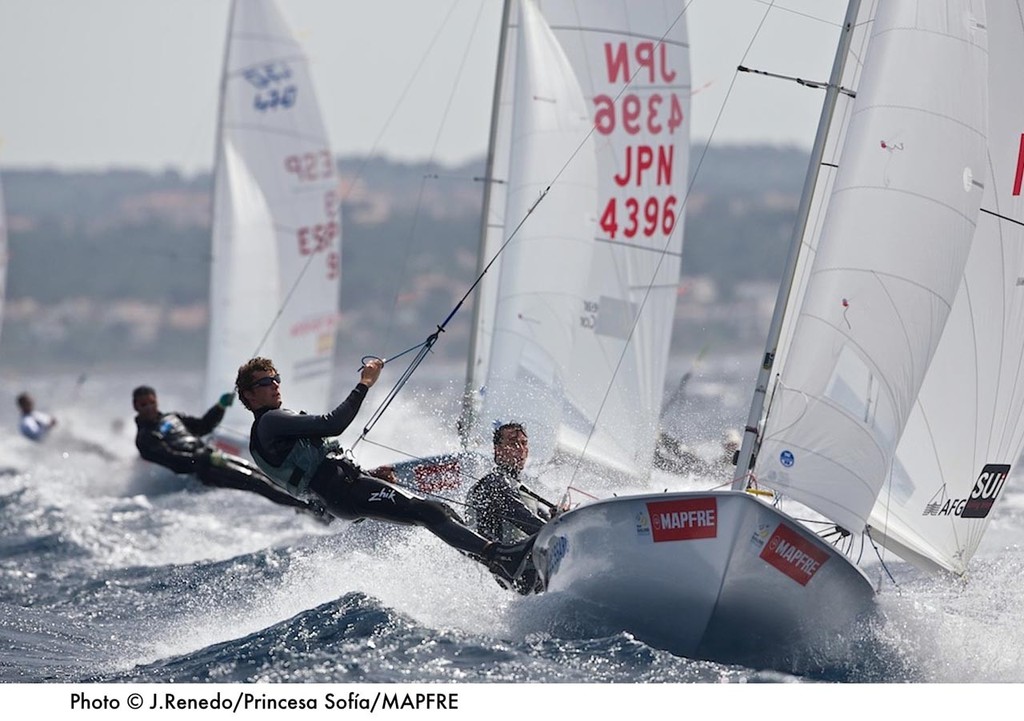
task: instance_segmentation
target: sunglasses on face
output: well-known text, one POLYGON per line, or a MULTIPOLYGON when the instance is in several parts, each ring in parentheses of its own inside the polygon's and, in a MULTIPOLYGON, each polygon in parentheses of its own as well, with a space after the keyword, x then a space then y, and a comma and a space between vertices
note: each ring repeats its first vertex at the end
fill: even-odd
POLYGON ((277 373, 276 375, 264 377, 252 383, 249 387, 250 390, 259 387, 267 387, 275 384, 280 385, 281 381, 281 376, 277 373))

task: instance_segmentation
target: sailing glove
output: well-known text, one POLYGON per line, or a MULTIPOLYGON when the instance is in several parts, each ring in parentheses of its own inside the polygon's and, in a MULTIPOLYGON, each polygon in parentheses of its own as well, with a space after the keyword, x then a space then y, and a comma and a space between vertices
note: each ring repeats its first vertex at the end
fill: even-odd
POLYGON ((218 405, 224 408, 231 406, 234 400, 234 392, 228 392, 221 395, 218 401, 218 405))

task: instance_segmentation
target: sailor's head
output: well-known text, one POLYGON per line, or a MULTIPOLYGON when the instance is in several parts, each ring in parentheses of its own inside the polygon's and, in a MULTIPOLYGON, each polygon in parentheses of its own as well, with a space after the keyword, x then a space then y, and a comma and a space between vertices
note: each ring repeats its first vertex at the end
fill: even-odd
POLYGON ((239 399, 246 408, 254 412, 262 408, 280 408, 282 401, 280 390, 281 378, 273 363, 269 358, 254 357, 238 368, 235 386, 239 399))
POLYGON ((22 392, 17 396, 16 401, 18 406, 23 414, 32 413, 34 406, 34 401, 30 394, 26 392, 22 392))
POLYGON ((154 421, 160 417, 156 393, 151 386, 142 385, 135 388, 132 393, 133 408, 142 420, 154 421))
POLYGON ((515 422, 500 424, 494 431, 493 438, 495 463, 499 466, 518 472, 522 470, 526 462, 529 450, 527 434, 523 424, 515 422))

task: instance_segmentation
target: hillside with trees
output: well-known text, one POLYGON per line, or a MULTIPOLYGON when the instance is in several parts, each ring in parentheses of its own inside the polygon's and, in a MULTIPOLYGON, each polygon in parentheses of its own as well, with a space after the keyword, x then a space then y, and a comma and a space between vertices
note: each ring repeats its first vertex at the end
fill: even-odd
MULTIPOLYGON (((202 364, 206 341, 206 303, 210 281, 210 175, 183 176, 172 170, 157 174, 125 169, 86 173, 36 169, 3 169, 3 179, 9 226, 9 261, 0 364, 102 362, 132 359, 189 366, 202 364)), ((459 167, 399 163, 380 158, 344 158, 339 161, 343 182, 342 345, 388 353, 420 341, 442 321, 474 281, 480 218, 482 160, 459 167)), ((687 205, 682 284, 698 280, 704 294, 681 294, 681 303, 715 304, 696 313, 680 313, 680 318, 713 318, 714 329, 702 320, 680 334, 691 344, 699 333, 729 336, 728 314, 746 312, 734 305, 749 301, 749 287, 772 287, 781 272, 806 167, 806 153, 799 149, 764 147, 695 148, 691 160, 692 184, 687 205)), ((435 351, 453 359, 465 355, 470 310, 467 304, 435 351)))

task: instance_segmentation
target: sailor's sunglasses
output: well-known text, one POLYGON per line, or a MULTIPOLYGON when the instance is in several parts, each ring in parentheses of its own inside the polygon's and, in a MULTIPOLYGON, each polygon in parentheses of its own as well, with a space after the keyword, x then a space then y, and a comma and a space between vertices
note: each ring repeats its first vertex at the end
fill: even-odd
POLYGON ((276 375, 264 377, 252 383, 248 388, 250 390, 260 387, 266 387, 276 384, 280 385, 281 381, 281 376, 277 373, 276 375))

